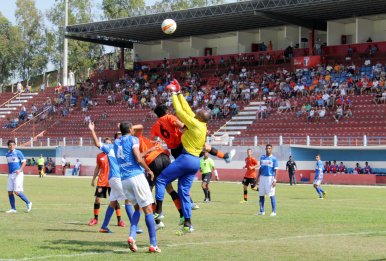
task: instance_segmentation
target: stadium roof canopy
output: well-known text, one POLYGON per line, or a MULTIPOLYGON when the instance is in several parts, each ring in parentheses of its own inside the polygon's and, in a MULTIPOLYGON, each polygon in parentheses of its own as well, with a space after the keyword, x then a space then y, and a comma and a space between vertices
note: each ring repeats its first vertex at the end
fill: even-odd
POLYGON ((380 0, 266 0, 253 0, 191 9, 131 17, 85 24, 66 26, 66 38, 119 47, 132 48, 133 43, 160 40, 219 33, 285 25, 292 24, 319 30, 327 30, 327 20, 332 20, 382 14, 386 14, 386 0, 380 0), (177 31, 172 35, 165 35, 161 30, 162 20, 172 17, 177 23, 177 31))

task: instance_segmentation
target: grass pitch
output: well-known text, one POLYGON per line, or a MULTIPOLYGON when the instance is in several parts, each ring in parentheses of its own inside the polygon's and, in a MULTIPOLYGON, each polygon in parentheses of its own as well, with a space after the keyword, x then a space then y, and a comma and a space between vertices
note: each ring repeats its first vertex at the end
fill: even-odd
MULTIPOLYGON (((258 197, 255 191, 249 190, 249 204, 239 204, 242 197, 242 184, 215 182, 211 183, 213 203, 202 204, 203 194, 199 183, 194 183, 191 196, 199 203, 200 209, 194 211, 192 220, 196 231, 191 234, 180 236, 176 236, 178 215, 169 197, 165 199, 165 228, 157 233, 159 245, 162 250, 160 254, 146 254, 149 243, 143 216, 139 224, 146 232, 136 238, 140 253, 131 253, 127 246, 128 228, 116 227, 116 217, 113 215, 109 228, 115 232, 111 234, 97 233, 104 216, 107 200, 101 207, 100 223, 93 227, 86 226, 93 214, 94 189, 90 185, 91 178, 75 178, 47 177, 40 179, 35 176, 25 176, 25 193, 33 203, 33 211, 24 214, 25 204, 17 197, 18 214, 6 214, 9 204, 6 192, 6 175, 1 175, 0 186, 4 190, 0 197, 0 260, 7 260, 177 260, 349 260, 386 260, 386 188, 380 187, 323 186, 329 194, 327 200, 318 200, 315 191, 310 184, 291 187, 285 184, 279 184, 277 190, 278 212, 276 217, 269 217, 271 208, 269 198, 266 202, 266 216, 255 216, 258 209, 258 197)), ((123 220, 128 224, 127 216, 123 210, 123 220)))

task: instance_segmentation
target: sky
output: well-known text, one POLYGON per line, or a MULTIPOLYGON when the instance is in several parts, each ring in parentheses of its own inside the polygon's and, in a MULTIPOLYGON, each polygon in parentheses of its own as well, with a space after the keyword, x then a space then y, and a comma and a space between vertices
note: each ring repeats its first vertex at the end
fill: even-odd
MULTIPOLYGON (((16 4, 16 0, 0 0, 0 11, 6 18, 12 22, 12 24, 15 24, 15 16, 16 4)), ((35 0, 36 6, 36 7, 44 13, 45 13, 45 11, 51 8, 55 1, 53 0, 35 0)), ((92 0, 95 6, 101 9, 101 6, 102 0, 92 0)), ((154 4, 155 0, 145 0, 146 5, 150 5, 154 4)), ((69 0, 70 4, 73 0, 69 0)))

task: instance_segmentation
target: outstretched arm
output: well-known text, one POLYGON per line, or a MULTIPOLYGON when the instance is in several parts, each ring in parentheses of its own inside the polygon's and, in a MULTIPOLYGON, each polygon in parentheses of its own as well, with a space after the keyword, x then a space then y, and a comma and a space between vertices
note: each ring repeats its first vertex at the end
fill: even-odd
POLYGON ((95 127, 94 123, 90 121, 88 125, 89 129, 90 129, 91 133, 94 143, 95 146, 99 148, 101 147, 101 143, 99 141, 95 132, 95 127))

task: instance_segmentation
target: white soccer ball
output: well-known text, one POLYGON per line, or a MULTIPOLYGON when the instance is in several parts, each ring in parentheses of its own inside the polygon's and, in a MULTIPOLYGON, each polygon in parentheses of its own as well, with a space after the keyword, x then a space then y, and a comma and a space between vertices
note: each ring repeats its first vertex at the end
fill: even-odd
POLYGON ((162 23, 161 27, 162 31, 166 34, 172 34, 176 31, 177 27, 177 26, 176 22, 172 19, 165 19, 162 23))

